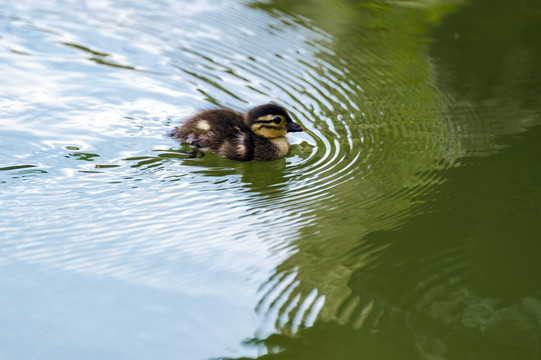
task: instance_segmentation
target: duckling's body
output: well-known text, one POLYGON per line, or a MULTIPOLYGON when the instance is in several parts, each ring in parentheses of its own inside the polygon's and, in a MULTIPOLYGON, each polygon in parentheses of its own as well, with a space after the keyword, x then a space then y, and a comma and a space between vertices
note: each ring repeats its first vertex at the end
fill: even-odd
POLYGON ((253 160, 258 161, 266 161, 284 157, 288 153, 290 146, 286 136, 287 132, 303 131, 302 127, 293 122, 284 108, 273 104, 265 104, 257 107, 244 114, 228 109, 216 109, 203 111, 186 120, 181 126, 173 131, 172 136, 186 142, 230 159, 245 161, 253 160))

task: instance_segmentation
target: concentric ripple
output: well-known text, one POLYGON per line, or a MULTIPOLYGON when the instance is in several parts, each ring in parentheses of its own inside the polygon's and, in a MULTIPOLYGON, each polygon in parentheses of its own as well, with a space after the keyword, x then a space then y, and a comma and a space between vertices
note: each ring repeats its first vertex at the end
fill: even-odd
POLYGON ((388 43, 384 48, 371 48, 372 44, 367 44, 356 54, 334 52, 332 37, 306 22, 280 14, 270 21, 263 13, 255 12, 250 16, 232 11, 224 14, 205 14, 205 21, 242 25, 227 27, 222 33, 210 32, 207 38, 195 39, 181 49, 186 59, 175 60, 173 64, 211 103, 243 109, 269 99, 278 101, 288 107, 296 120, 304 124, 309 130, 307 135, 297 135, 293 140, 299 150, 293 148, 293 154, 303 155, 301 159, 293 159, 286 178, 296 185, 282 200, 289 205, 327 201, 333 188, 347 183, 376 169, 397 188, 384 189, 382 194, 397 193, 404 195, 402 186, 415 187, 420 179, 426 184, 439 182, 430 175, 433 168, 441 170, 452 164, 459 151, 456 134, 446 116, 445 109, 448 99, 433 88, 429 61, 421 51, 418 55, 418 63, 428 70, 412 79, 402 59, 406 49, 394 48, 388 43), (394 169, 398 182, 385 172, 405 155, 419 158, 417 168, 394 169), (302 144, 307 144, 314 149, 307 153, 302 144), (357 61, 348 64, 341 56, 357 61), (236 88, 235 93, 227 88, 236 88))
MULTIPOLYGON (((246 87, 249 95, 259 98, 257 94, 268 95, 270 91, 279 94, 279 99, 308 130, 307 134, 295 135, 292 140, 295 144, 284 179, 289 190, 270 192, 273 201, 255 199, 252 205, 284 209, 304 219, 302 233, 310 241, 295 243, 294 248, 303 256, 315 251, 321 254, 305 265, 294 253, 277 270, 264 289, 259 308, 266 316, 276 320, 275 326, 282 327, 287 323, 295 329, 320 310, 326 296, 317 294, 333 293, 339 299, 342 285, 316 269, 323 268, 332 273, 332 267, 344 267, 343 260, 358 238, 371 231, 393 227, 410 214, 408 210, 414 201, 442 181, 440 172, 452 166, 463 151, 458 131, 450 120, 447 111, 453 104, 446 94, 436 89, 431 61, 422 50, 413 57, 400 40, 379 43, 373 39, 357 38, 355 44, 337 44, 336 40, 307 22, 280 14, 280 25, 255 22, 250 28, 265 34, 267 30, 262 24, 272 28, 273 41, 280 42, 269 52, 259 52, 258 44, 236 51, 233 36, 227 41, 218 41, 217 50, 209 58, 209 42, 190 54, 198 58, 199 72, 190 70, 190 74, 207 72, 215 76, 198 77, 219 92, 223 90, 217 83, 235 82, 246 87), (341 239, 340 251, 318 248, 330 239, 341 239), (366 219, 370 225, 359 223, 359 216, 366 219), (296 36, 282 35, 293 29, 296 36)), ((371 251, 348 264, 341 281, 346 281, 352 269, 373 261, 385 247, 371 251)), ((378 36, 357 24, 361 33, 378 36)), ((219 98, 206 89, 204 93, 213 99, 219 98)), ((241 33, 250 42, 252 34, 241 33)))

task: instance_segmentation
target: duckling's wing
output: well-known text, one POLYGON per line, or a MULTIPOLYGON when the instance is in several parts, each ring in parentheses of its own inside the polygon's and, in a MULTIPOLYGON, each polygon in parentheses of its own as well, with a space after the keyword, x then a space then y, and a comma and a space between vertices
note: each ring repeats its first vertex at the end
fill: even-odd
POLYGON ((210 110, 204 111, 185 121, 176 131, 174 137, 227 158, 237 160, 252 160, 253 156, 253 137, 250 130, 244 124, 242 114, 229 109, 220 109, 218 110, 210 110))

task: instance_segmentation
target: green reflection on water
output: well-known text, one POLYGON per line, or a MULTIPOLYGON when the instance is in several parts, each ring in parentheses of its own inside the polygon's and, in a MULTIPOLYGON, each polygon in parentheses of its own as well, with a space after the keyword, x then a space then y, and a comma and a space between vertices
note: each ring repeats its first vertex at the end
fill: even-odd
POLYGON ((391 245, 378 259, 378 265, 354 270, 347 284, 350 294, 340 305, 337 318, 331 321, 317 321, 313 327, 302 330, 293 337, 274 335, 263 341, 268 348, 281 351, 260 358, 279 359, 412 359, 433 358, 456 359, 478 358, 489 359, 537 359, 540 353, 541 296, 539 262, 541 251, 538 242, 541 190, 537 181, 541 176, 541 169, 531 155, 541 153, 541 127, 536 127, 529 132, 512 140, 508 149, 492 157, 464 159, 464 166, 446 171, 447 182, 426 196, 426 202, 418 204, 419 215, 413 217, 399 229, 375 232, 367 235, 351 256, 361 256, 369 250, 387 244, 391 245))
MULTIPOLYGON (((541 82, 538 69, 541 43, 529 34, 538 33, 541 16, 538 3, 480 2, 466 5, 456 2, 343 2, 315 1, 289 2, 276 1, 258 6, 308 17, 310 22, 332 35, 332 54, 323 52, 317 56, 327 62, 346 69, 342 82, 360 85, 348 98, 328 86, 335 99, 320 97, 321 115, 333 120, 341 144, 371 132, 375 140, 359 150, 365 158, 373 153, 390 153, 368 170, 360 161, 357 176, 328 189, 325 201, 311 205, 315 220, 301 230, 301 235, 292 246, 292 254, 278 267, 268 292, 264 292, 260 312, 277 307, 278 315, 288 320, 276 320, 280 333, 252 341, 270 352, 259 358, 280 359, 535 359, 541 355, 541 297, 538 235, 541 200, 539 159, 541 138, 539 90, 541 82), (326 299, 314 325, 304 329, 302 322, 293 320, 314 288, 326 299), (352 133, 341 132, 337 115, 344 115, 352 133), (336 99, 352 101, 335 106, 336 99), (285 279, 292 273, 298 284, 285 279), (284 281, 285 289, 272 293, 284 281), (388 124, 398 122, 396 132, 388 124)), ((314 116, 316 125, 325 133, 325 121, 314 116)))

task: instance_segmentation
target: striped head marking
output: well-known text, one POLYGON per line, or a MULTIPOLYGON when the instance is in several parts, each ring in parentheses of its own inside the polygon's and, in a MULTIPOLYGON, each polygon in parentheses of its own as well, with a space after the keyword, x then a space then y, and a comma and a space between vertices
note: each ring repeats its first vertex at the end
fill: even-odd
POLYGON ((288 131, 303 131, 294 129, 302 129, 300 126, 294 123, 287 112, 283 107, 273 104, 265 104, 252 109, 245 115, 245 123, 257 134, 266 138, 275 138, 285 136, 288 131))

